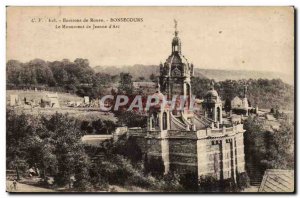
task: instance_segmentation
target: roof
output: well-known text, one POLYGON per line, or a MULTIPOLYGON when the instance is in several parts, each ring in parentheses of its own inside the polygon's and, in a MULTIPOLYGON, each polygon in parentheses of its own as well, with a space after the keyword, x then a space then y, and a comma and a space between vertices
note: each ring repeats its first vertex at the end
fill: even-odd
MULTIPOLYGON (((167 58, 166 63, 170 65, 172 70, 174 68, 172 67, 177 67, 179 65, 181 66, 179 67, 183 67, 183 63, 185 65, 189 65, 188 61, 183 55, 176 52, 173 53, 167 58)), ((180 68, 181 69, 183 70, 183 68, 180 68)))
POLYGON ((47 96, 49 98, 58 98, 58 94, 57 93, 53 94, 48 93, 47 96))
POLYGON ((218 97, 218 92, 216 90, 212 89, 210 90, 206 93, 206 97, 218 97))
POLYGON ((150 82, 133 82, 133 86, 136 88, 142 88, 147 87, 152 88, 156 88, 157 84, 158 83, 150 82))
POLYGON ((271 121, 275 121, 276 119, 273 115, 269 114, 266 114, 266 116, 267 120, 271 121))
POLYGON ((264 174, 262 182, 259 189, 259 192, 294 192, 294 171, 292 170, 271 169, 270 169, 267 169, 264 174))
POLYGON ((241 97, 236 96, 230 101, 235 103, 237 102, 241 102, 243 101, 239 98, 241 97))

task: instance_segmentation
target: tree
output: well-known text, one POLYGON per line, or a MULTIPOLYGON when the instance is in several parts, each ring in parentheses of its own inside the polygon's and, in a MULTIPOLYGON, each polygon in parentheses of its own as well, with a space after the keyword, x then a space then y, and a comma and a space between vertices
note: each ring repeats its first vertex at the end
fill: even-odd
POLYGON ((294 125, 287 120, 282 120, 280 123, 280 128, 274 132, 274 136, 275 148, 277 150, 277 154, 275 155, 275 159, 276 163, 274 164, 274 168, 285 169, 294 169, 294 165, 295 161, 294 160, 295 156, 294 147, 294 125))
POLYGON ((11 83, 17 85, 21 84, 22 82, 22 78, 21 80, 20 75, 23 65, 22 63, 16 60, 9 60, 6 65, 6 71, 7 79, 7 83, 11 83))
POLYGON ((156 76, 152 73, 149 78, 152 82, 155 82, 156 80, 156 76))
POLYGON ((124 94, 130 94, 128 95, 132 94, 133 90, 133 86, 132 77, 129 73, 120 73, 120 79, 118 88, 118 92, 124 94))
POLYGON ((196 95, 196 97, 201 98, 203 98, 206 94, 207 92, 210 88, 211 80, 207 79, 200 78, 198 77, 194 77, 193 79, 192 77, 191 85, 192 89, 192 93, 196 95))
POLYGON ((29 167, 37 168, 41 170, 41 175, 45 178, 48 176, 55 176, 55 183, 62 186, 68 183, 71 175, 75 175, 77 181, 76 186, 80 189, 84 189, 88 187, 89 181, 89 176, 88 172, 90 165, 90 161, 88 156, 85 152, 81 138, 83 134, 79 129, 78 123, 67 115, 56 113, 49 118, 42 116, 40 119, 30 115, 21 114, 17 114, 13 111, 8 110, 7 113, 7 167, 11 169, 17 168, 23 175, 29 167))
POLYGON ((140 81, 144 81, 145 79, 145 77, 141 76, 138 78, 140 81))
POLYGON ((57 165, 57 172, 55 175, 55 182, 61 185, 67 184, 71 175, 76 173, 78 168, 82 167, 82 163, 86 163, 86 167, 90 166, 89 165, 89 161, 85 159, 86 156, 83 145, 81 141, 82 132, 79 129, 77 124, 75 120, 71 118, 69 118, 67 114, 65 115, 57 113, 50 117, 50 119, 42 118, 42 122, 48 132, 52 134, 51 139, 53 139, 54 147, 55 147, 54 154, 56 156, 58 164, 57 165))
POLYGON ((146 116, 142 116, 130 111, 117 111, 119 112, 115 112, 115 114, 118 118, 117 124, 121 126, 126 125, 124 126, 133 127, 138 127, 136 126, 142 127, 146 127, 147 125, 147 118, 146 116))
MULTIPOLYGON (((7 146, 6 144, 7 166, 8 169, 14 169, 18 168, 22 175, 25 172, 29 166, 35 163, 31 161, 33 157, 31 156, 33 149, 30 148, 30 146, 33 146, 36 139, 35 138, 36 125, 34 120, 32 116, 28 116, 23 113, 19 115, 15 113, 15 112, 11 110, 7 110, 6 120, 7 127, 6 138, 7 146), (31 159, 27 158, 30 157, 31 159)), ((36 154, 33 155, 36 156, 36 154)))
POLYGON ((231 109, 231 102, 228 98, 227 100, 226 98, 224 108, 226 112, 229 112, 231 109))

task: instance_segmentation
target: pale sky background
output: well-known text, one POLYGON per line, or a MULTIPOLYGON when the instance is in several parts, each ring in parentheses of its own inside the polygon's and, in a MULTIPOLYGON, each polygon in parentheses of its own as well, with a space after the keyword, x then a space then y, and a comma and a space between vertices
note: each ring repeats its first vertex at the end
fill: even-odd
MULTIPOLYGON (((157 65, 171 54, 171 41, 174 35, 174 17, 178 22, 179 36, 182 42, 182 52, 197 68, 210 69, 225 69, 271 71, 279 72, 290 75, 293 79, 294 65, 294 10, 290 7, 147 7, 122 7, 60 7, 34 7, 9 7, 7 11, 7 60, 14 59, 24 62, 37 58, 50 61, 66 59, 87 58, 92 66, 147 64, 153 64, 157 65), (114 23, 121 26, 120 29, 98 29, 94 30, 82 29, 67 29, 60 30, 54 28, 55 23, 32 23, 31 19, 37 17, 53 17, 58 19, 67 18, 101 18, 105 19, 123 17, 143 18, 143 23, 114 23)), ((80 25, 86 23, 67 23, 67 25, 80 25)))

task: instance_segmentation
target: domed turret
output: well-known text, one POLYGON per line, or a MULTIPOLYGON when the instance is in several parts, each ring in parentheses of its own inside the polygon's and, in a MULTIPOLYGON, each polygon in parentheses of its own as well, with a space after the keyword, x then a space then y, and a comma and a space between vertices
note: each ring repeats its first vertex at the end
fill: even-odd
POLYGON ((203 103, 203 107, 205 111, 205 116, 211 119, 215 122, 217 122, 221 123, 222 121, 222 102, 219 96, 217 91, 214 88, 214 83, 212 80, 210 90, 206 93, 204 102, 203 103))
POLYGON ((206 95, 206 97, 218 97, 218 95, 217 91, 213 89, 214 90, 209 90, 206 95))
POLYGON ((178 21, 174 20, 175 24, 175 35, 172 41, 172 54, 176 53, 181 54, 181 42, 179 37, 178 36, 177 26, 177 22, 178 21))
POLYGON ((166 59, 165 63, 160 65, 160 78, 161 92, 166 95, 168 99, 172 99, 173 96, 186 96, 191 98, 192 94, 191 93, 191 78, 193 74, 193 67, 183 55, 181 51, 181 41, 178 35, 177 25, 177 21, 174 19, 175 27, 174 36, 171 43, 172 47, 172 52, 170 56, 166 59))
POLYGON ((211 81, 211 85, 210 89, 206 94, 205 96, 208 97, 218 97, 219 96, 218 93, 214 88, 214 83, 215 82, 211 81))

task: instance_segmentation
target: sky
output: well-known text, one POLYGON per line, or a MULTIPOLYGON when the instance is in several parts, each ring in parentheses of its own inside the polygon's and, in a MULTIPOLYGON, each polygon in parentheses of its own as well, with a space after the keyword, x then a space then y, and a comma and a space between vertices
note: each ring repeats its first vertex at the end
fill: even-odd
POLYGON ((171 53, 171 42, 174 35, 174 18, 178 21, 179 36, 182 42, 182 53, 195 67, 205 69, 214 69, 272 71, 286 74, 293 77, 294 67, 294 10, 290 7, 146 7, 33 7, 7 7, 7 60, 14 59, 24 62, 37 58, 49 61, 68 59, 85 58, 89 60, 91 66, 117 66, 139 64, 150 65, 157 65, 165 60, 171 53), (121 27, 114 29, 56 29, 54 25, 63 25, 71 25, 118 25, 121 27), (73 23, 37 22, 38 18, 62 20, 63 18, 72 19, 96 18, 103 19, 104 23, 80 22, 73 23), (111 23, 109 18, 142 18, 144 22, 123 22, 111 23))

